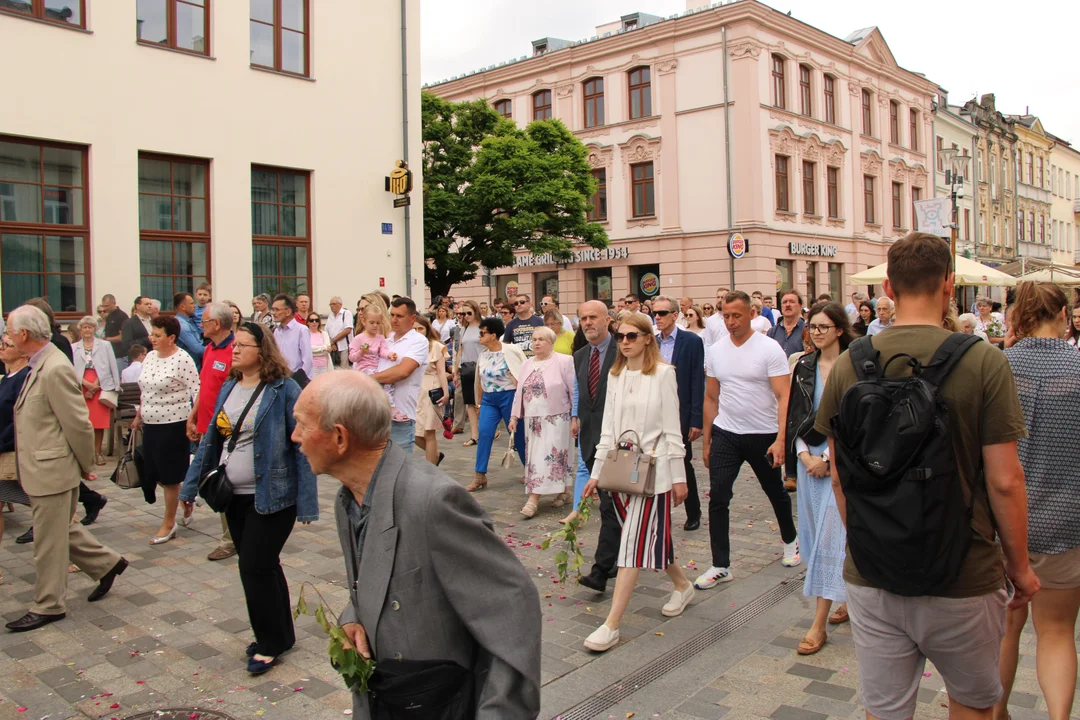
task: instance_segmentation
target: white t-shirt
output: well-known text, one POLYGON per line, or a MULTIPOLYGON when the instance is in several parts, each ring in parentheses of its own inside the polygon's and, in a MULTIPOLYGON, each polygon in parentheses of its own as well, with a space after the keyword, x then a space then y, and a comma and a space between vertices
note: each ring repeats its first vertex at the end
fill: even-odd
MULTIPOLYGON (((344 330, 353 328, 353 320, 352 313, 348 310, 342 308, 338 313, 329 315, 326 321, 325 329, 331 339, 335 336, 339 334, 344 330)), ((351 332, 336 343, 338 351, 348 351, 349 343, 352 337, 352 332, 351 332)))
POLYGON ((417 367, 409 376, 394 384, 394 406, 402 413, 415 421, 418 398, 426 368, 429 361, 429 340, 413 329, 399 339, 393 334, 386 339, 389 351, 397 354, 398 359, 394 361, 384 358, 380 358, 378 369, 379 372, 395 366, 405 359, 410 358, 417 362, 417 367))
POLYGON ((751 319, 751 329, 755 332, 765 334, 773 326, 765 316, 759 316, 751 319))
POLYGON ((142 368, 142 362, 133 362, 121 372, 120 383, 131 383, 138 382, 142 368))
POLYGON ((702 334, 702 339, 706 349, 710 347, 722 338, 727 337, 729 333, 723 320, 721 313, 717 312, 705 319, 705 329, 702 334))
POLYGON ((741 346, 736 347, 728 335, 707 349, 705 368, 707 377, 716 378, 720 384, 719 412, 714 422, 715 427, 737 434, 772 434, 778 432, 777 401, 769 378, 789 375, 788 360, 782 347, 768 336, 753 332, 741 346))

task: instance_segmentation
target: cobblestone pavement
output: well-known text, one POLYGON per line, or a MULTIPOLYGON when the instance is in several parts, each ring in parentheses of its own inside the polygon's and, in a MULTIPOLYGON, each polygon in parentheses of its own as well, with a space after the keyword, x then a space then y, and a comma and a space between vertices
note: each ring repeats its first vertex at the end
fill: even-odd
MULTIPOLYGON (((166 707, 196 706, 242 718, 336 718, 347 714, 352 701, 325 658, 326 640, 311 617, 298 620, 298 642, 279 667, 256 679, 245 672, 244 649, 251 638, 235 557, 212 564, 205 555, 217 546, 218 519, 201 507, 193 524, 167 545, 152 547, 147 542, 160 524, 161 505, 147 506, 138 491, 122 492, 102 477, 95 486, 110 499, 93 531, 100 540, 127 556, 132 565, 105 600, 91 605, 85 599, 94 584, 80 573, 70 576, 67 619, 28 634, 0 633, 0 718, 121 718, 166 707)), ((670 621, 659 612, 672 588, 663 573, 644 573, 623 623, 621 646, 601 656, 585 651, 581 641, 604 620, 611 598, 556 580, 551 552, 538 549, 568 508, 553 509, 545 498, 536 517, 527 521, 518 512, 525 500, 519 466, 512 470, 498 468, 499 450, 495 449, 488 489, 476 495, 538 586, 544 618, 543 647, 544 718, 555 716, 705 629, 777 584, 793 580, 798 571, 780 567, 781 540, 769 504, 748 471, 740 478, 732 505, 734 583, 700 595, 684 616, 670 621)), ((821 655, 797 661, 792 648, 800 636, 811 606, 796 592, 773 610, 597 717, 672 717, 769 717, 779 720, 818 720, 861 716, 855 691, 857 677, 848 628, 840 628, 821 655)), ((339 485, 332 478, 320 478, 321 521, 295 529, 282 555, 295 601, 301 583, 312 583, 336 611, 346 604, 345 577, 330 505, 339 485)), ((28 508, 18 507, 9 515, 0 560, 5 582, 0 591, 0 614, 9 621, 22 615, 31 599, 33 578, 32 545, 15 545, 14 538, 28 527, 28 508)), ((707 523, 693 534, 682 531, 682 508, 674 510, 677 558, 692 578, 709 566, 707 523)), ((1014 718, 1041 716, 1042 700, 1034 680, 1032 635, 1025 638, 1014 718)), ((457 438, 440 443, 447 456, 442 466, 463 485, 471 480, 474 452, 457 438)), ((930 714, 943 715, 933 674, 920 697, 930 714)), ((583 531, 584 552, 590 561, 599 522, 597 516, 583 531)), ((700 492, 707 507, 707 479, 700 492)), ((698 479, 707 477, 697 460, 698 479)))

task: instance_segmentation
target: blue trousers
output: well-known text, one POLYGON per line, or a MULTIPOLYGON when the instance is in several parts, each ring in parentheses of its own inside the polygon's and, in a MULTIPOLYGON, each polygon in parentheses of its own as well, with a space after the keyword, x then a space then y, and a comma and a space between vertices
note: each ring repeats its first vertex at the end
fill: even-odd
POLYGON ((413 453, 415 431, 415 420, 407 420, 409 421, 392 422, 391 427, 390 438, 393 442, 407 453, 413 453))
MULTIPOLYGON (((478 421, 478 439, 475 471, 479 473, 487 473, 495 433, 501 419, 508 428, 515 393, 510 390, 500 392, 483 392, 478 421)), ((524 420, 519 420, 514 442, 523 466, 525 465, 525 453, 524 420)))
POLYGON ((578 463, 574 486, 573 502, 575 510, 580 503, 584 488, 590 477, 590 472, 585 464, 579 448, 577 453, 578 459, 578 463))

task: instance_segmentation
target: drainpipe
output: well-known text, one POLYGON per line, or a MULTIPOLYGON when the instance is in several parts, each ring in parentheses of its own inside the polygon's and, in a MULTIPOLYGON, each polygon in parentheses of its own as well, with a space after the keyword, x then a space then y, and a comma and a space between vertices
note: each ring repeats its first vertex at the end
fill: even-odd
MULTIPOLYGON (((408 53, 407 30, 407 0, 401 0, 400 4, 401 14, 401 37, 402 103, 402 158, 407 165, 409 161, 409 125, 408 114, 409 110, 408 97, 408 53)), ((407 204, 404 209, 405 274, 406 286, 404 294, 411 297, 413 293, 413 282, 411 270, 411 207, 407 204)))
MULTIPOLYGON (((725 127, 725 158, 727 222, 729 237, 732 230, 732 199, 730 125, 727 40, 726 26, 722 26, 723 82, 723 92, 725 127)), ((729 276, 731 289, 735 290, 735 264, 734 257, 731 257, 729 251, 729 276)))

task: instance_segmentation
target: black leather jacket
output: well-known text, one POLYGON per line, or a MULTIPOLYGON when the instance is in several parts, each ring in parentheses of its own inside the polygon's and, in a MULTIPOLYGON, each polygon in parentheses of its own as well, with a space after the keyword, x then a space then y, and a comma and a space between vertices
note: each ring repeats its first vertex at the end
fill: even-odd
POLYGON ((813 401, 817 374, 817 364, 820 353, 819 349, 800 357, 794 366, 789 397, 786 437, 789 451, 794 453, 795 439, 801 437, 809 445, 816 445, 825 441, 825 436, 814 429, 816 414, 813 401))

